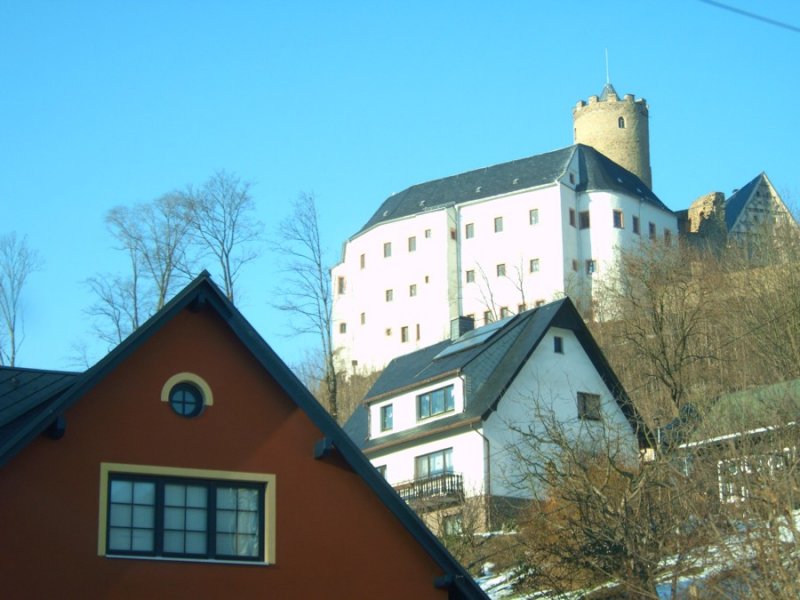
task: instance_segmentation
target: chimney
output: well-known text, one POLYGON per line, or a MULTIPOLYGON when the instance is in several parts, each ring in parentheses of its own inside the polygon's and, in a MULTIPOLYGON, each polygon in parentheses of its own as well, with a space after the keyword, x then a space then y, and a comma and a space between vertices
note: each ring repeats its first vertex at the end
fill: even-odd
POLYGON ((474 329, 474 318, 467 316, 460 316, 451 321, 450 336, 451 341, 454 341, 466 333, 474 329))

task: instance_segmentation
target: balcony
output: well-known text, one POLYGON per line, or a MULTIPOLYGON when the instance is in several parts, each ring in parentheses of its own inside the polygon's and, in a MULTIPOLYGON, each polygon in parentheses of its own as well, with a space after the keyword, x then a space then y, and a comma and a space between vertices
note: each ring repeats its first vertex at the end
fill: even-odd
POLYGON ((463 501, 463 478, 461 474, 449 473, 443 473, 396 484, 394 488, 402 498, 414 508, 418 510, 434 510, 451 504, 455 504, 463 501))

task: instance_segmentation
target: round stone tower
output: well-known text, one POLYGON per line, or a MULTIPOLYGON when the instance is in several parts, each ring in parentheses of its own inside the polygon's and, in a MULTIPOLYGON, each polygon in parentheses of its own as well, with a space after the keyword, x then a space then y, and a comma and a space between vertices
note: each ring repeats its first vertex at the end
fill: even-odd
POLYGON ((652 190, 652 180, 650 161, 648 107, 645 99, 636 99, 628 93, 621 100, 612 85, 607 82, 600 96, 590 96, 588 102, 579 101, 573 111, 574 142, 591 146, 636 175, 652 190))

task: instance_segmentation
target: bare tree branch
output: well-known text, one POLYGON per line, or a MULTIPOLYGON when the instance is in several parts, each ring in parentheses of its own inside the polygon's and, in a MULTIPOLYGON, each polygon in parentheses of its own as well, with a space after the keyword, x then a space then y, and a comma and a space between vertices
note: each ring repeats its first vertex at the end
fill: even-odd
POLYGON ((0 336, 0 365, 15 366, 19 349, 23 342, 24 336, 22 332, 23 317, 21 303, 22 292, 29 276, 42 268, 43 262, 39 254, 28 246, 26 237, 18 238, 14 231, 0 236, 0 315, 3 327, 0 336))

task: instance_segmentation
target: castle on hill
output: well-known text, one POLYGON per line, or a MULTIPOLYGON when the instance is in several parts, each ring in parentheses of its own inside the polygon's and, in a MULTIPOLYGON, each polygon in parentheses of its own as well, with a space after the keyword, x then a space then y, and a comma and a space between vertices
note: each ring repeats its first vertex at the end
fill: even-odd
POLYGON ((698 235, 712 223, 723 222, 732 235, 743 231, 766 211, 789 213, 763 173, 727 201, 718 193, 699 198, 686 212, 674 213, 653 193, 649 143, 649 113, 646 101, 627 94, 621 98, 609 82, 599 95, 577 103, 573 111, 573 146, 419 184, 388 197, 363 227, 345 243, 341 262, 333 268, 333 345, 341 368, 351 374, 383 367, 393 358, 459 334, 458 328, 483 325, 569 295, 581 312, 588 313, 605 274, 612 270, 621 251, 636 248, 643 242, 673 244, 679 233, 698 235))

